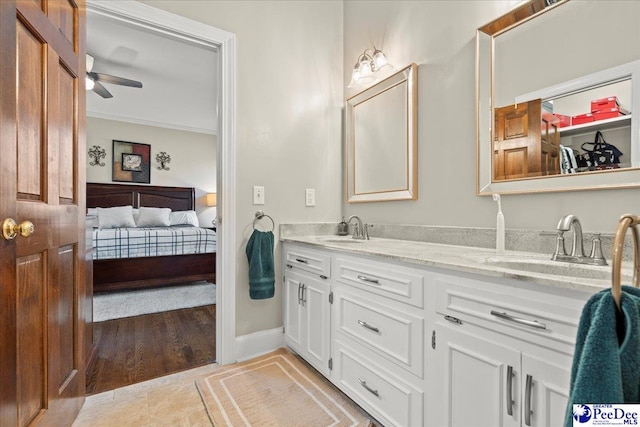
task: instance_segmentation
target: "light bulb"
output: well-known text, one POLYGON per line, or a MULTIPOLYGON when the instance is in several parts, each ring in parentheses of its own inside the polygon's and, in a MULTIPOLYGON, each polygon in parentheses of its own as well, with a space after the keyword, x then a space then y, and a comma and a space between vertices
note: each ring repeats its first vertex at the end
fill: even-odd
POLYGON ((375 65, 375 70, 378 70, 387 65, 388 65, 388 62, 383 52, 379 50, 375 50, 373 57, 374 67, 375 65))

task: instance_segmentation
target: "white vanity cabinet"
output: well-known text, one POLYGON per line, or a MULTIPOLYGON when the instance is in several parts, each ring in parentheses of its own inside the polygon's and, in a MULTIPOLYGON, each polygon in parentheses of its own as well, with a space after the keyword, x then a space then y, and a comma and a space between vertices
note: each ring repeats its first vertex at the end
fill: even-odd
POLYGON ((390 259, 285 242, 283 249, 285 289, 285 342, 359 405, 385 426, 481 427, 516 426, 562 426, 566 408, 575 338, 582 308, 591 293, 526 281, 469 274, 453 270, 398 262, 390 259))
POLYGON ((562 426, 568 399, 573 348, 581 309, 589 295, 551 288, 542 291, 533 286, 517 287, 451 275, 433 275, 432 282, 433 331, 435 336, 428 362, 431 382, 442 385, 442 392, 431 394, 432 400, 425 402, 431 410, 433 425, 462 427, 471 426, 562 426))
POLYGON ((328 254, 324 254, 317 251, 302 249, 295 247, 286 247, 285 252, 284 293, 284 327, 285 343, 306 360, 319 371, 326 376, 330 375, 329 363, 330 355, 330 286, 329 282, 330 272, 330 258, 328 254))

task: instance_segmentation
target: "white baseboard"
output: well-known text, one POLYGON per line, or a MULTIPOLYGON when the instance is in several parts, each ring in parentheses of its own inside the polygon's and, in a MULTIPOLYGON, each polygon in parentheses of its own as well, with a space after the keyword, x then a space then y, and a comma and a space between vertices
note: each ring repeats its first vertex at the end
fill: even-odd
POLYGON ((236 360, 239 362, 250 359, 275 350, 284 346, 284 336, 282 327, 278 327, 270 330, 261 331, 254 333, 236 337, 236 343, 235 347, 236 353, 236 360))

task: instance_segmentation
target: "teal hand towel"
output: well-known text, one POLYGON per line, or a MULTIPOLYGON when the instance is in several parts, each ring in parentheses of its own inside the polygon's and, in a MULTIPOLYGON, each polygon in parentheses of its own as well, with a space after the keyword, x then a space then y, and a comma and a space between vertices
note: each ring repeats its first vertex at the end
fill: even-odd
POLYGON ((246 253, 249 263, 249 290, 251 299, 265 299, 273 297, 275 290, 274 253, 274 234, 270 231, 266 232, 254 230, 248 241, 246 248, 246 253))
POLYGON ((565 427, 571 427, 573 423, 573 404, 595 404, 640 403, 640 289, 627 286, 622 286, 621 313, 615 305, 610 289, 604 290, 592 296, 583 308, 577 335, 571 375, 571 388, 565 420, 565 427))

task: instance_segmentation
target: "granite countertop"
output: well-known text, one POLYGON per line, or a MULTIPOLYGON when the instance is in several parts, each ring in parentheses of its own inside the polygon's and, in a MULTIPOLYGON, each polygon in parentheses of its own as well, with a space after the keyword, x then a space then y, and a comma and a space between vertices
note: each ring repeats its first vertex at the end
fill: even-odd
MULTIPOLYGON (((372 237, 369 241, 354 241, 350 236, 344 237, 333 235, 309 235, 297 236, 287 235, 281 237, 281 241, 315 246, 319 248, 335 250, 350 254, 364 255, 402 262, 446 269, 492 277, 506 278, 592 293, 611 287, 611 266, 594 266, 552 261, 549 254, 527 252, 507 251, 501 255, 496 254, 495 250, 484 248, 372 237)), ((632 274, 631 267, 626 265, 623 269, 623 283, 629 283, 632 274)))

